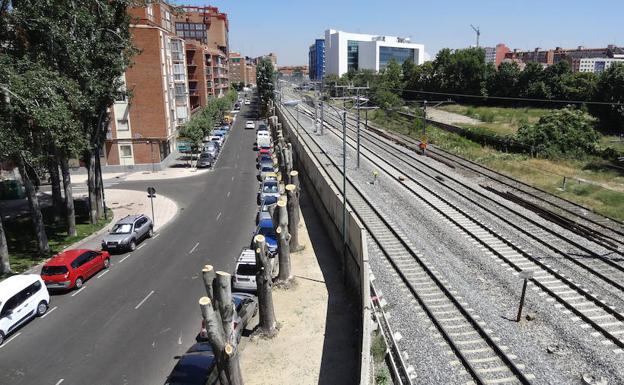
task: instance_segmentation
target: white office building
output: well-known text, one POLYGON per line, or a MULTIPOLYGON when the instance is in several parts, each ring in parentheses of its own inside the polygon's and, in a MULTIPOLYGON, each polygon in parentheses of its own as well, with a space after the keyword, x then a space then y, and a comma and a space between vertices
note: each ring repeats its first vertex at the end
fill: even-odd
POLYGON ((325 52, 326 74, 335 74, 340 76, 350 70, 369 69, 378 72, 384 69, 392 58, 401 65, 406 59, 412 59, 415 64, 424 64, 424 45, 412 43, 408 38, 351 33, 330 29, 325 31, 325 52))
POLYGON ((624 65, 624 55, 615 55, 614 58, 581 58, 580 61, 578 71, 581 72, 587 72, 600 73, 604 71, 610 67, 614 62, 623 63, 624 65))

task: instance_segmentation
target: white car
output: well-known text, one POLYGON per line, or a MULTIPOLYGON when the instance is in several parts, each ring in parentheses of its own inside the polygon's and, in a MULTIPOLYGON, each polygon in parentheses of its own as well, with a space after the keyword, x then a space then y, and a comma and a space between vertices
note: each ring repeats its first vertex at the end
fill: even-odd
POLYGON ((248 129, 255 129, 255 125, 254 121, 246 121, 245 128, 248 129))
POLYGON ((209 137, 210 141, 215 142, 221 147, 222 146, 224 141, 224 137, 222 136, 218 136, 214 135, 216 136, 211 136, 209 137))
POLYGON ((247 98, 244 102, 245 105, 250 105, 250 100, 248 99, 247 98))
POLYGON ((256 263, 255 251, 249 248, 243 248, 237 261, 234 273, 232 277, 232 289, 239 291, 250 291, 255 292, 257 289, 256 278, 256 274, 258 271, 256 263))
POLYGON ((0 346, 4 341, 6 336, 23 324, 35 317, 44 315, 47 312, 50 300, 49 294, 45 284, 39 275, 35 274, 24 274, 11 276, 0 283, 0 346))
POLYGON ((256 141, 258 149, 262 147, 266 148, 270 148, 271 146, 271 137, 268 131, 258 131, 256 141))

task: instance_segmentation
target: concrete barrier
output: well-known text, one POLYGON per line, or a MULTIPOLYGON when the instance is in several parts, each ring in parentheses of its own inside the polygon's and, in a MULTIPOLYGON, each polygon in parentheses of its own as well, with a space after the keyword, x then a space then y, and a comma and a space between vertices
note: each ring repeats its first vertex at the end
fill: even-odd
POLYGON ((336 249, 342 253, 341 267, 345 281, 353 295, 359 307, 361 324, 357 331, 360 335, 360 383, 368 385, 370 381, 371 310, 368 254, 366 234, 364 227, 353 211, 347 210, 346 220, 347 236, 345 245, 342 238, 343 212, 343 199, 339 189, 333 183, 322 167, 314 153, 300 137, 288 112, 284 112, 280 106, 276 112, 282 127, 283 133, 292 144, 294 162, 299 173, 301 181, 321 219, 336 249))

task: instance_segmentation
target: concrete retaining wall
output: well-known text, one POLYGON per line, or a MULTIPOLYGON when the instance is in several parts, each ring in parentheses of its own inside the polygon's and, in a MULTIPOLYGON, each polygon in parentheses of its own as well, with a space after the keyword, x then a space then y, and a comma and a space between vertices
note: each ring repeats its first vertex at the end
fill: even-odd
MULTIPOLYGON (((300 179, 311 199, 336 249, 342 253, 344 248, 342 235, 343 215, 343 204, 342 195, 325 172, 311 150, 298 136, 291 126, 289 115, 278 108, 277 114, 282 125, 283 135, 292 143, 296 168, 300 174, 300 179)), ((357 302, 361 316, 361 323, 357 331, 360 335, 361 344, 360 349, 360 384, 368 384, 370 380, 370 333, 371 329, 369 267, 366 233, 364 227, 355 214, 348 208, 346 217, 347 231, 346 250, 342 257, 341 265, 345 281, 353 294, 354 298, 357 302)))

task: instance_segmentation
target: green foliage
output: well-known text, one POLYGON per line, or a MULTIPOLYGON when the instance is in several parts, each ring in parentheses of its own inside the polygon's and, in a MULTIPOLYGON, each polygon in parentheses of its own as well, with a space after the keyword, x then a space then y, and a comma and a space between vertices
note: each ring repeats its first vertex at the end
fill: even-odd
POLYGON ((532 154, 548 157, 557 157, 561 156, 574 157, 583 157, 594 153, 600 136, 593 128, 594 120, 586 113, 580 110, 569 108, 559 109, 542 116, 537 123, 524 125, 518 131, 516 136, 518 141, 530 148, 532 154))
POLYGON ((272 62, 267 58, 263 58, 257 67, 256 72, 256 81, 260 106, 260 114, 263 116, 267 114, 269 100, 274 100, 275 88, 274 80, 275 78, 275 71, 272 62))
MULTIPOLYGON (((613 63, 609 68, 602 73, 596 87, 597 100, 609 103, 624 103, 624 64, 618 63, 613 63)), ((624 105, 618 105, 613 104, 609 105, 604 105, 592 106, 591 110, 600 120, 601 125, 607 132, 624 132, 624 105)))

